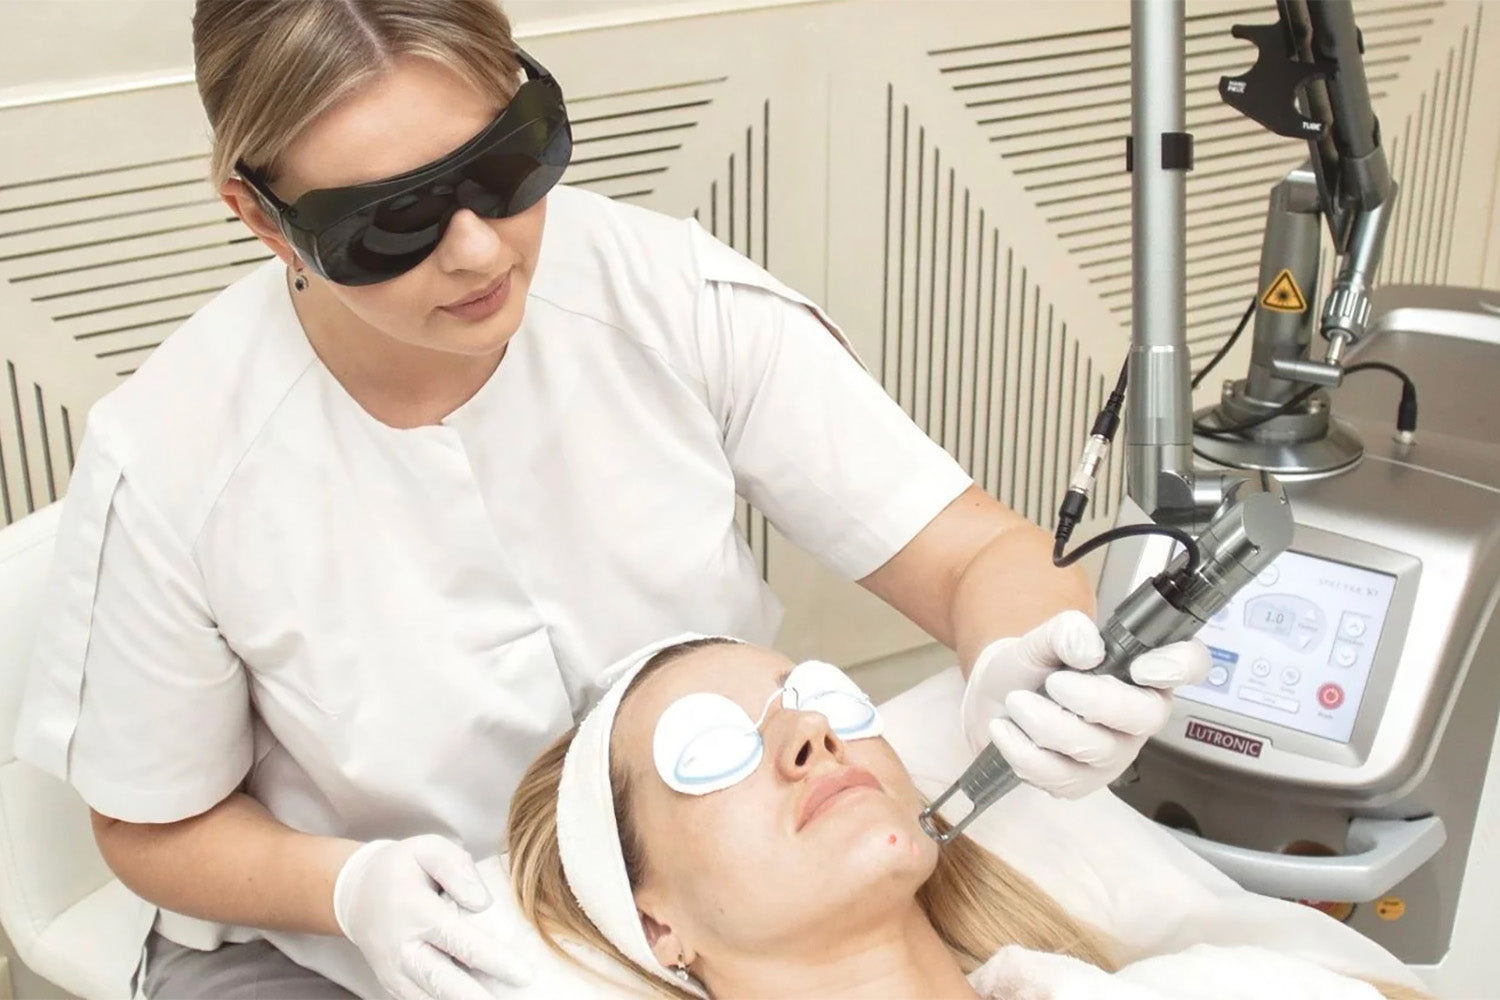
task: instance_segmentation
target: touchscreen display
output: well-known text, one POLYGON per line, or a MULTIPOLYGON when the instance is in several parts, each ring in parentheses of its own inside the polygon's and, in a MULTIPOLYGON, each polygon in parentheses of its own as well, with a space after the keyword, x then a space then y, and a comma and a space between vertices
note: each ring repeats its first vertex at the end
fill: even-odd
POLYGON ((1213 653, 1213 667, 1203 683, 1177 690, 1181 697, 1342 743, 1349 742, 1395 587, 1395 576, 1288 550, 1242 591, 1197 634, 1213 653))

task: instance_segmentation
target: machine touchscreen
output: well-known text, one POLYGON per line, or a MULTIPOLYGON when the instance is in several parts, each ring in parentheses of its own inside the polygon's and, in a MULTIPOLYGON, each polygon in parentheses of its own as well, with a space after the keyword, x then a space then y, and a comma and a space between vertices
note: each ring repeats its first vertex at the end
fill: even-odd
POLYGON ((1288 550, 1216 615, 1198 634, 1213 654, 1214 665, 1203 683, 1177 691, 1184 698, 1342 743, 1349 741, 1389 610, 1396 578, 1392 575, 1288 550))

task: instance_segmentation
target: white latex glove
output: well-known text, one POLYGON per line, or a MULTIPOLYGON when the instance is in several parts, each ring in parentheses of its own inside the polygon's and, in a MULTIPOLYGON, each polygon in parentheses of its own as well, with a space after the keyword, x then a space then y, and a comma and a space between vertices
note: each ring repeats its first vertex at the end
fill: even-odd
POLYGON ((965 736, 976 754, 991 741, 1022 780, 1062 798, 1079 798, 1107 785, 1127 769, 1147 740, 1165 725, 1170 715, 1173 688, 1202 681, 1212 665, 1206 646, 1195 640, 1171 644, 1143 654, 1131 664, 1130 673, 1138 688, 1116 678, 1087 674, 1103 660, 1105 648, 1096 624, 1083 612, 1070 609, 1052 618, 1023 636, 996 640, 979 653, 967 683, 961 709, 965 736))
POLYGON ((397 1000, 490 1000, 492 995, 467 970, 487 975, 508 985, 526 985, 531 973, 506 947, 506 941, 496 940, 460 917, 459 905, 472 912, 486 909, 493 900, 467 851, 438 835, 423 835, 399 841, 382 840, 364 844, 347 859, 336 878, 333 903, 338 926, 369 962, 380 984, 397 1000))

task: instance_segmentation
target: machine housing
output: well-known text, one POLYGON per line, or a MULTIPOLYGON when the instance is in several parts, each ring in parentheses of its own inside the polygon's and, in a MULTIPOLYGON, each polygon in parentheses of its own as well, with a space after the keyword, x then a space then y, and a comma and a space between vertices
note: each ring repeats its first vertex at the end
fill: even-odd
MULTIPOLYGON (((1336 905, 1327 907, 1411 965, 1440 964, 1450 947, 1464 874, 1486 841, 1474 822, 1484 788, 1500 776, 1487 773, 1500 705, 1500 631, 1493 614, 1500 594, 1500 408, 1493 396, 1500 359, 1500 293, 1414 286, 1378 290, 1369 332, 1347 361, 1382 360, 1403 368, 1421 388, 1421 428, 1414 443, 1402 444, 1392 434, 1397 382, 1378 373, 1359 373, 1331 394, 1339 415, 1364 441, 1364 457, 1344 471, 1313 477, 1280 476, 1297 519, 1290 549, 1198 634, 1215 654, 1215 669, 1203 684, 1179 692, 1171 724, 1143 751, 1133 779, 1116 789, 1135 808, 1173 828, 1188 845, 1255 892, 1336 905)), ((1098 602, 1106 614, 1143 579, 1161 568, 1171 542, 1155 538, 1117 542, 1108 550, 1098 602)))

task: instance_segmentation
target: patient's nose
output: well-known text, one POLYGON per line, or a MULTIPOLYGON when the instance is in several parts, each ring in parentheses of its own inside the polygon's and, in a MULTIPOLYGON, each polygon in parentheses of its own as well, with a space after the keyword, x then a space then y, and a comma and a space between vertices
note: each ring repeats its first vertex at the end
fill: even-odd
POLYGON ((778 768, 785 779, 796 780, 828 760, 843 762, 845 755, 845 745, 831 729, 825 716, 817 712, 789 710, 777 714, 784 720, 785 730, 781 733, 776 757, 778 768))

